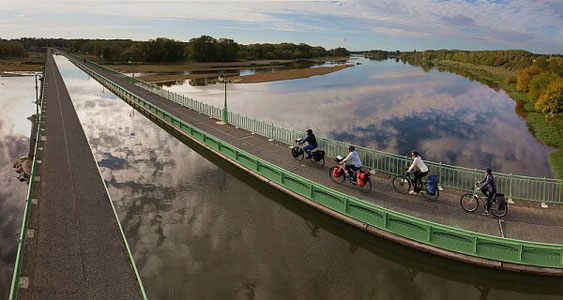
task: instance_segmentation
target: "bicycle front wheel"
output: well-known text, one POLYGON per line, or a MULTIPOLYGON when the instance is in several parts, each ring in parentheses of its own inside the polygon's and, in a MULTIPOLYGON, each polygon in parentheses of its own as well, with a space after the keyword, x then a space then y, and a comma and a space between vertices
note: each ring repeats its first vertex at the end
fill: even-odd
POLYGON ((332 181, 338 184, 342 184, 345 181, 346 177, 345 172, 343 172, 337 177, 334 176, 335 172, 335 170, 339 169, 339 167, 333 167, 329 169, 329 175, 332 181))
POLYGON ((474 212, 479 206, 479 202, 478 197, 477 197, 472 194, 464 194, 460 199, 460 204, 463 209, 468 212, 474 212))
POLYGON ((411 188, 411 183, 409 179, 404 176, 400 175, 396 175, 398 176, 393 177, 392 182, 394 189, 398 192, 402 194, 404 194, 408 193, 411 188))

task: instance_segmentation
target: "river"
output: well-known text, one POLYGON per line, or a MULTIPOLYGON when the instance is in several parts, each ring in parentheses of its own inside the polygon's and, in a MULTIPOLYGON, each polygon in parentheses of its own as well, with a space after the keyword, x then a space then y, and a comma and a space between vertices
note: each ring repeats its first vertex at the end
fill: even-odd
MULTIPOLYGON (((304 79, 252 84, 229 84, 228 89, 228 106, 231 111, 276 124, 283 124, 291 128, 304 130, 311 127, 319 135, 393 153, 409 155, 411 150, 417 149, 423 158, 459 166, 482 169, 490 165, 495 171, 541 177, 552 177, 547 155, 554 149, 536 140, 524 120, 515 113, 516 103, 501 90, 497 91, 487 86, 455 74, 434 69, 427 72, 421 68, 398 62, 393 59, 379 61, 356 57, 350 60, 354 67, 329 74, 304 79)), ((192 85, 187 80, 168 83, 164 88, 223 108, 224 94, 222 84, 192 85)))
MULTIPOLYGON (((256 181, 226 165, 193 150, 147 119, 59 55, 56 59, 123 226, 146 289, 150 299, 285 299, 289 298, 302 299, 513 299, 558 299, 563 283, 558 279, 522 275, 485 269, 451 261, 410 249, 362 232, 261 185, 256 181)), ((3 206, 0 224, 13 224, 1 234, 13 237, 0 240, 3 271, 13 266, 17 234, 23 206, 18 200, 25 196, 25 185, 12 184, 6 189, 20 189, 18 196, 9 196, 10 213, 6 214, 3 206), (6 255, 4 249, 12 249, 13 258, 6 255)), ((13 127, 21 124, 21 145, 13 156, 17 157, 26 153, 29 124, 22 121, 33 109, 32 104, 23 111, 13 109, 4 112, 1 120, 13 127)), ((10 101, 24 104, 34 92, 28 78, 18 78, 20 86, 12 85, 8 91, 14 94, 10 101), (29 91, 30 95, 15 96, 19 89, 29 91)), ((0 290, 5 291, 9 281, 1 281, 0 290)))

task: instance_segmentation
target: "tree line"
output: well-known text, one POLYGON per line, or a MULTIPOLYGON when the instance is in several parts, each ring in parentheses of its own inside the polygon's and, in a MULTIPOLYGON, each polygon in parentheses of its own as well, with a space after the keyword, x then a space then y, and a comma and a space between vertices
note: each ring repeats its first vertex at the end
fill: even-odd
POLYGON ((398 57, 403 61, 414 65, 431 66, 433 62, 444 60, 502 68, 515 71, 517 75, 513 76, 509 76, 505 78, 504 86, 509 87, 516 84, 516 90, 525 94, 532 103, 535 109, 544 113, 552 115, 563 113, 563 58, 559 55, 541 55, 522 50, 502 50, 480 51, 446 50, 428 50, 421 52, 402 52, 398 53, 398 57))
POLYGON ((337 48, 329 50, 319 46, 313 46, 306 44, 283 43, 275 44, 270 43, 240 44, 231 39, 222 38, 218 39, 204 35, 185 42, 166 38, 158 38, 147 41, 135 41, 127 39, 45 39, 25 38, 14 40, 0 40, 0 58, 15 57, 24 57, 27 52, 50 46, 64 48, 74 53, 94 56, 99 60, 121 62, 127 61, 166 62, 194 61, 199 62, 222 62, 242 60, 267 59, 307 59, 326 56, 349 56, 349 52, 344 48, 337 48))

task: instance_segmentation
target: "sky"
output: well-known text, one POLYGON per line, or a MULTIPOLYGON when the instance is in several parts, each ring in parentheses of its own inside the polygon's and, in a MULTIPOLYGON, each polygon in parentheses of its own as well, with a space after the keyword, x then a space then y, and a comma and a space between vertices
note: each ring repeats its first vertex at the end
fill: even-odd
POLYGON ((350 50, 382 49, 387 50, 464 49, 470 50, 491 49, 523 49, 538 53, 563 53, 563 0, 415 0, 271 1, 245 1, 137 0, 0 0, 0 38, 39 37, 84 38, 124 38, 143 40, 165 37, 186 41, 191 38, 206 34, 218 38, 231 38, 240 43, 271 42, 291 42, 322 46, 327 48, 344 47, 350 50))

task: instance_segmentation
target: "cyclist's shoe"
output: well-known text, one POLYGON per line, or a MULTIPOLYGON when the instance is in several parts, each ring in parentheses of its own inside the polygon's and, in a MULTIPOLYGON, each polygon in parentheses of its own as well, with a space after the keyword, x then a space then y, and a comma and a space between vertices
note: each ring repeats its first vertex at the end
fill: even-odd
POLYGON ((491 213, 487 210, 485 210, 482 214, 482 215, 487 216, 491 215, 489 214, 491 213))
POLYGON ((357 185, 357 181, 356 181, 352 179, 350 180, 353 185, 357 185))
POLYGON ((415 195, 418 193, 413 190, 410 190, 409 193, 411 195, 415 195))

